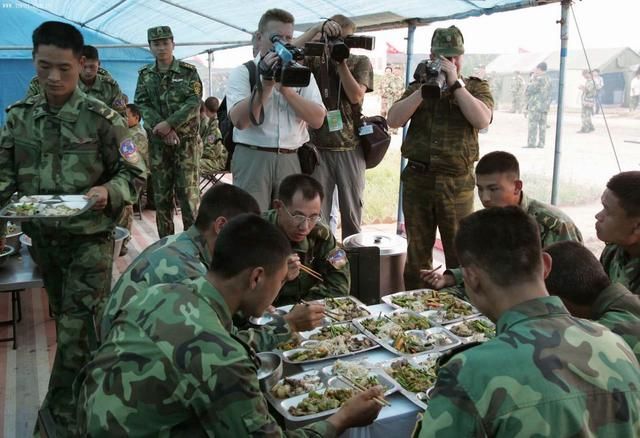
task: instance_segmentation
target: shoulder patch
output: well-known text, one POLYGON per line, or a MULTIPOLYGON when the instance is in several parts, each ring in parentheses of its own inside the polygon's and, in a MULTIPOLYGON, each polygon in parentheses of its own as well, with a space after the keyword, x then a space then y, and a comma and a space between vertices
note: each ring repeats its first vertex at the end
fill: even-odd
POLYGON ((119 150, 120 154, 125 160, 134 164, 140 160, 140 156, 137 148, 135 144, 131 138, 126 138, 121 142, 119 146, 119 150))
POLYGON ((455 347, 445 353, 437 359, 437 369, 445 365, 457 354, 482 344, 484 342, 479 342, 475 341, 455 347))
POLYGON ((183 61, 179 61, 179 65, 182 67, 187 68, 191 70, 197 71, 196 67, 193 64, 187 63, 183 61))

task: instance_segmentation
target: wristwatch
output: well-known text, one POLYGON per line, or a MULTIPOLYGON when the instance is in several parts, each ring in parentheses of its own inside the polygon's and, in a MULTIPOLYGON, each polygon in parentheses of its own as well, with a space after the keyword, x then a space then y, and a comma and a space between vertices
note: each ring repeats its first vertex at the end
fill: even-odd
POLYGON ((465 84, 462 79, 458 78, 449 88, 449 91, 452 95, 457 89, 464 88, 465 88, 465 84))

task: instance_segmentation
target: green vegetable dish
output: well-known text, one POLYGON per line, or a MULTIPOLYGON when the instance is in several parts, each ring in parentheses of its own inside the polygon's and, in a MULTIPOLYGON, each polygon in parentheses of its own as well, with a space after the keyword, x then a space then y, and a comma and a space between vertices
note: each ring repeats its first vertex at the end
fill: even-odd
POLYGON ((296 406, 291 406, 288 412, 294 416, 304 416, 316 414, 322 412, 339 408, 353 395, 353 390, 349 389, 329 389, 323 393, 319 393, 314 391, 310 393, 308 397, 303 400, 296 406))

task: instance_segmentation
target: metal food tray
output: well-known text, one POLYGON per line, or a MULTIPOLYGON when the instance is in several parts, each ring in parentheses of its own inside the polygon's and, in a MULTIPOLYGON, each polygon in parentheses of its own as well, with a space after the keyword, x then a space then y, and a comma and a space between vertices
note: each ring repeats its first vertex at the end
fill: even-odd
MULTIPOLYGON (((302 372, 290 376, 286 376, 287 379, 300 379, 308 375, 317 376, 321 379, 318 387, 316 390, 322 389, 326 387, 326 380, 319 370, 311 370, 309 371, 302 372)), ((293 397, 281 399, 274 396, 270 390, 264 393, 265 397, 270 404, 279 412, 284 415, 284 413, 281 409, 280 402, 293 398, 298 397, 307 393, 297 395, 293 397)), ((286 379, 284 377, 276 383, 281 383, 286 379)))
POLYGON ((298 352, 306 349, 304 345, 310 345, 310 343, 317 343, 322 341, 309 340, 303 341, 300 348, 298 348, 283 352, 282 355, 286 363, 295 364, 307 364, 316 363, 324 361, 329 360, 352 356, 364 352, 379 348, 378 344, 367 336, 363 334, 359 334, 352 336, 359 339, 366 339, 372 342, 373 346, 356 351, 351 351, 347 353, 331 356, 327 356, 322 358, 314 359, 303 361, 295 361, 290 359, 290 355, 291 356, 298 352))
MULTIPOLYGON (((314 339, 312 339, 313 335, 320 332, 324 328, 329 327, 332 325, 338 326, 347 325, 351 327, 354 334, 361 334, 361 330, 351 322, 342 322, 320 327, 314 329, 309 331, 297 332, 297 334, 301 340, 301 343, 308 341, 317 341, 314 339)), ((291 350, 286 350, 276 349, 276 351, 282 352, 291 350)), ((294 349, 298 349, 301 347, 297 347, 294 349)))
POLYGON ((445 325, 466 319, 473 318, 480 314, 478 310, 474 308, 471 304, 449 293, 436 291, 432 289, 418 289, 409 291, 399 292, 381 297, 381 301, 396 309, 405 309, 413 311, 425 316, 437 324, 445 325), (403 307, 396 304, 392 301, 394 297, 405 296, 412 296, 421 293, 428 292, 433 291, 440 294, 446 294, 454 298, 455 301, 471 309, 471 314, 462 316, 449 320, 443 319, 438 317, 439 310, 432 309, 418 310, 403 307))
POLYGON ((483 334, 477 333, 473 335, 468 337, 464 337, 453 333, 452 328, 459 325, 463 323, 477 320, 481 320, 484 322, 488 323, 488 325, 493 326, 495 331, 495 324, 486 317, 482 316, 477 316, 472 318, 468 318, 462 321, 459 321, 455 323, 449 324, 445 327, 450 331, 464 343, 466 343, 478 341, 482 341, 490 339, 483 334))
POLYGON ((59 219, 68 218, 82 214, 91 208, 95 203, 95 198, 87 198, 83 195, 34 195, 23 197, 20 201, 11 203, 4 207, 0 212, 0 219, 5 219, 13 221, 26 221, 36 219, 40 220, 59 219), (59 206, 65 206, 70 208, 79 209, 72 214, 66 215, 43 215, 37 213, 33 215, 21 215, 9 214, 10 209, 27 204, 33 204, 38 205, 38 210, 50 206, 54 207, 59 206), (47 203, 47 201, 55 201, 58 200, 61 202, 47 203), (29 200, 22 201, 25 197, 29 200))
MULTIPOLYGON (((345 296, 343 297, 337 297, 330 299, 338 301, 343 300, 348 300, 353 302, 360 308, 367 312, 368 315, 372 315, 371 314, 366 305, 356 298, 352 296, 345 296)), ((325 317, 325 321, 333 323, 338 323, 331 318, 325 317)), ((339 322, 348 322, 352 321, 357 318, 341 320, 339 322)), ((322 300, 329 311, 331 312, 331 309, 326 306, 326 299, 322 300)))
MULTIPOLYGON (((429 353, 425 353, 410 359, 404 358, 399 358, 383 362, 378 364, 382 372, 384 372, 387 377, 396 384, 400 393, 417 406, 423 409, 427 409, 427 404, 418 397, 418 393, 413 392, 406 389, 389 373, 386 370, 394 363, 398 361, 405 361, 413 367, 420 368, 425 368, 420 363, 428 359, 436 359, 440 354, 429 353)), ((427 395, 433 388, 433 384, 425 392, 427 395)))

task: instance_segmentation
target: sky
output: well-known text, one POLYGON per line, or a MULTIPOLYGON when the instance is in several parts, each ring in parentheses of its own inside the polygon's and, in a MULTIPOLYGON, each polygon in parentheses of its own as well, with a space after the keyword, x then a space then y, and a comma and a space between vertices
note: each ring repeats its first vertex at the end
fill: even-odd
MULTIPOLYGON (((552 4, 483 16, 435 23, 429 26, 418 27, 415 34, 414 53, 427 53, 433 30, 437 27, 446 27, 454 24, 460 28, 465 38, 465 53, 517 53, 520 49, 532 52, 546 52, 560 49, 560 26, 557 22, 560 18, 561 7, 559 2, 552 4)), ((640 39, 637 34, 638 24, 640 17, 640 0, 583 0, 574 2, 572 7, 586 48, 629 47, 640 51, 640 39)), ((214 63, 215 68, 233 68, 251 56, 250 48, 243 48, 216 52, 214 63)), ((376 51, 385 50, 387 41, 402 52, 406 52, 406 29, 392 30, 372 33, 376 38, 376 51)), ((577 49, 581 47, 575 22, 571 13, 569 19, 569 49, 577 49)))

